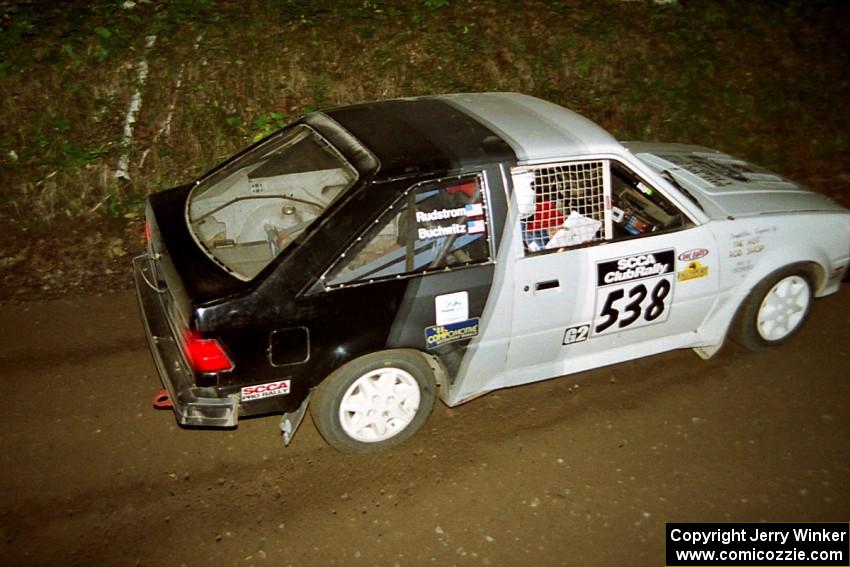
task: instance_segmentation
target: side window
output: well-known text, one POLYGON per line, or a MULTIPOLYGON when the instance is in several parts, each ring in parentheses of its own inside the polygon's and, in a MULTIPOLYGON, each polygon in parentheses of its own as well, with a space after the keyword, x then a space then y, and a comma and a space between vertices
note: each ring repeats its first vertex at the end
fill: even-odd
POLYGON ((606 160, 596 160, 512 169, 513 182, 519 205, 524 246, 527 256, 545 251, 602 240, 606 238, 606 203, 610 194, 610 182, 606 160))
POLYGON ((612 161, 612 192, 613 196, 611 212, 612 222, 612 239, 628 238, 682 228, 691 224, 687 217, 661 193, 639 178, 622 165, 612 161))
POLYGON ((511 173, 518 206, 525 254, 532 255, 551 250, 615 239, 628 238, 682 228, 689 225, 688 219, 663 195, 619 163, 607 160, 596 160, 514 168, 511 173))
POLYGON ((461 267, 491 261, 491 256, 486 202, 482 176, 475 175, 420 183, 408 190, 372 228, 364 234, 324 276, 324 283, 328 288, 348 284, 369 282, 389 278, 461 267))

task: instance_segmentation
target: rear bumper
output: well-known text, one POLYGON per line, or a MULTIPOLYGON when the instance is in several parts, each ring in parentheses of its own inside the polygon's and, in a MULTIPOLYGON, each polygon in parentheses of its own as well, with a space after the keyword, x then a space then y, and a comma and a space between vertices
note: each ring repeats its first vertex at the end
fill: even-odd
POLYGON ((134 282, 148 344, 161 380, 171 399, 176 418, 180 425, 214 427, 236 427, 238 419, 238 399, 231 397, 212 397, 205 395, 211 388, 199 388, 195 385, 193 373, 187 366, 182 354, 178 340, 168 320, 163 302, 166 292, 155 288, 149 264, 150 259, 147 254, 133 258, 134 282))

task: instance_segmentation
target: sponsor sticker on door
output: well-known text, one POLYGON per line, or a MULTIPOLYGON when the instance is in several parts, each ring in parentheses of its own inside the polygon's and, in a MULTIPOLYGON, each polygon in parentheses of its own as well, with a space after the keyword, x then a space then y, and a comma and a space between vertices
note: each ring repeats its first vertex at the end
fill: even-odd
POLYGON ((678 260, 685 262, 690 262, 704 257, 709 254, 709 250, 702 248, 697 248, 689 250, 683 252, 678 255, 678 260))
POLYGON ((439 295, 435 297, 435 319, 437 325, 446 325, 466 320, 469 318, 468 313, 468 292, 463 291, 449 294, 439 295))
POLYGON ((691 261, 685 269, 677 273, 677 281, 684 281, 706 277, 709 272, 709 268, 697 261, 691 261))
POLYGON ((453 342, 472 338, 478 335, 479 331, 479 318, 475 318, 446 325, 437 325, 425 328, 425 332, 426 348, 431 349, 453 342))

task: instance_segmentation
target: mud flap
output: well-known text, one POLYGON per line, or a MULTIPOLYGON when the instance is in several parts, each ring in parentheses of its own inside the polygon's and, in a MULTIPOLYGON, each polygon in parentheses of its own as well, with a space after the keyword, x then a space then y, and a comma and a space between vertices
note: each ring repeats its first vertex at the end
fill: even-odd
POLYGON ((707 360, 714 356, 721 348, 724 344, 725 340, 715 345, 710 345, 698 347, 693 347, 693 351, 698 355, 704 360, 707 360))
POLYGON ((283 414, 280 425, 284 444, 288 447, 293 437, 295 432, 300 425, 304 417, 311 395, 310 393, 304 400, 296 411, 283 414))

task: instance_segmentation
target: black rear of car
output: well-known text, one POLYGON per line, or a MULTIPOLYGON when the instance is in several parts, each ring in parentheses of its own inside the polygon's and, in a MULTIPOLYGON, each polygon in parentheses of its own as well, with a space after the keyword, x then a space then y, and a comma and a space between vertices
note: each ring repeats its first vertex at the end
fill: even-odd
POLYGON ((196 306, 199 299, 213 295, 225 296, 237 292, 244 284, 224 273, 209 261, 180 230, 186 223, 173 222, 177 212, 181 212, 189 187, 182 187, 151 196, 146 212, 147 253, 134 259, 135 285, 150 348, 164 387, 168 392, 178 422, 183 425, 228 427, 235 426, 238 418, 238 399, 222 393, 218 387, 221 372, 230 372, 233 366, 212 358, 215 343, 203 343, 198 331, 196 306), (160 226, 167 227, 165 234, 160 226))
POLYGON ((498 164, 516 160, 509 147, 485 127, 444 102, 423 99, 364 104, 310 115, 228 160, 192 185, 152 194, 147 207, 148 252, 134 261, 136 287, 151 350, 180 425, 232 428, 241 417, 283 412, 284 440, 292 434, 286 420, 300 421, 312 391, 338 369, 371 353, 409 351, 419 362, 442 355, 449 371, 460 362, 460 341, 445 346, 425 342, 434 323, 434 296, 468 288, 470 321, 481 315, 492 280, 494 248, 501 230, 501 220, 490 226, 489 216, 505 218, 504 199, 488 200, 486 177, 497 184, 498 164), (467 211, 471 219, 439 217, 442 210, 467 211), (470 233, 438 238, 432 234, 448 227, 470 233), (428 217, 429 222, 414 222, 414 213, 428 217), (390 248, 374 247, 384 241, 390 248))
MULTIPOLYGON (((134 260, 135 283, 152 354, 180 424, 219 427, 235 426, 239 416, 296 410, 309 392, 303 385, 290 392, 292 365, 306 362, 309 357, 309 338, 305 327, 296 321, 290 325, 281 314, 281 300, 298 292, 289 286, 305 285, 305 263, 283 283, 270 275, 301 249, 318 227, 322 215, 350 192, 360 177, 375 169, 368 156, 355 154, 352 159, 366 171, 360 172, 312 126, 301 123, 286 129, 239 154, 192 185, 152 194, 146 212, 147 254, 134 260), (256 391, 242 391, 245 384, 267 383, 256 391)), ((330 133, 344 148, 353 146, 346 133, 330 126, 330 133)), ((334 244, 314 243, 318 250, 334 250, 334 244)), ((318 116, 318 127, 328 125, 318 116)))

